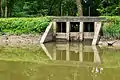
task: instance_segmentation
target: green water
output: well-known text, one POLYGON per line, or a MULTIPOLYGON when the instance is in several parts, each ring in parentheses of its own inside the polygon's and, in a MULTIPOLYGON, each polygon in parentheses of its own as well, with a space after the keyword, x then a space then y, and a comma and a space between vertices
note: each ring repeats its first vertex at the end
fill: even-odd
POLYGON ((120 78, 119 73, 120 75, 120 47, 105 47, 93 46, 76 43, 46 43, 48 44, 34 45, 14 46, 7 45, 5 46, 0 46, 0 80, 119 80, 120 78))

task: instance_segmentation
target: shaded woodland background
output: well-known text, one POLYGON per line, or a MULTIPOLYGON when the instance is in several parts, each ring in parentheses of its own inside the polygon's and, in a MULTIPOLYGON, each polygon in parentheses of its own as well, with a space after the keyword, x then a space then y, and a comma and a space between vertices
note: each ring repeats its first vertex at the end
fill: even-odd
POLYGON ((77 15, 83 16, 81 15, 88 16, 119 16, 120 14, 120 0, 0 0, 0 16, 3 17, 27 17, 44 16, 79 16, 77 15))

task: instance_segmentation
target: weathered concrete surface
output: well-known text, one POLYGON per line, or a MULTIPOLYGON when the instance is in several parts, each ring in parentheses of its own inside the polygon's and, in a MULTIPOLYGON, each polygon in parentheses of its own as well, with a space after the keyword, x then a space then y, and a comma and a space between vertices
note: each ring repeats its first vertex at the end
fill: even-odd
POLYGON ((58 22, 98 22, 103 20, 107 20, 105 18, 97 17, 80 17, 66 16, 61 16, 59 17, 53 17, 53 21, 58 22))
POLYGON ((56 34, 57 28, 56 30, 57 26, 57 24, 54 20, 52 23, 53 23, 53 41, 57 40, 56 39, 56 34))
POLYGON ((48 42, 53 40, 53 36, 52 27, 52 21, 46 29, 42 37, 41 38, 40 43, 48 42))
POLYGON ((66 22, 66 36, 68 41, 69 41, 69 37, 70 29, 70 22, 66 22))
POLYGON ((79 41, 79 32, 70 32, 70 40, 73 41, 79 41))
POLYGON ((59 17, 53 17, 53 22, 51 22, 51 23, 47 28, 44 34, 43 35, 42 39, 41 39, 40 43, 51 41, 55 41, 59 39, 60 41, 60 39, 66 41, 83 41, 83 39, 93 39, 92 45, 96 45, 99 37, 99 34, 101 26, 101 21, 106 20, 105 18, 95 17, 79 17, 65 16, 61 16, 59 17), (95 23, 94 28, 94 32, 84 32, 84 22, 93 22, 95 23), (74 22, 78 22, 79 24, 79 28, 78 32, 74 31, 73 33, 70 29, 71 29, 71 23, 72 23, 74 22), (61 30, 64 28, 64 30, 66 29, 66 31, 62 31, 59 32, 58 29, 61 28, 61 30), (56 23, 61 23, 62 21, 62 23, 64 22, 65 24, 61 26, 62 25, 60 25, 56 23), (53 32, 50 32, 51 27, 53 30, 53 32), (53 23, 53 27, 52 25, 53 23))
POLYGON ((79 37, 80 41, 83 41, 83 25, 84 27, 83 22, 80 22, 79 31, 79 37))
POLYGON ((95 22, 95 25, 96 29, 95 27, 94 37, 92 43, 92 45, 96 45, 98 41, 100 31, 101 27, 101 22, 95 22))
POLYGON ((93 39, 94 35, 94 32, 84 32, 84 39, 93 39))
POLYGON ((67 39, 67 38, 66 34, 68 33, 56 33, 56 39, 67 39))

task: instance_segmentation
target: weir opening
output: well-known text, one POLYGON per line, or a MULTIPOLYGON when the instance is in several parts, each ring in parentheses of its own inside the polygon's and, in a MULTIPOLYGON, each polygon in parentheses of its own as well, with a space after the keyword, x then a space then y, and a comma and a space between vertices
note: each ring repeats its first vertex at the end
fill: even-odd
POLYGON ((66 33, 66 23, 64 22, 57 22, 57 27, 56 25, 57 29, 57 32, 64 33, 66 33))
POLYGON ((80 24, 79 22, 70 22, 70 32, 79 32, 79 28, 80 24))
POLYGON ((94 26, 94 22, 84 22, 84 32, 94 32, 94 28, 95 30, 94 26))

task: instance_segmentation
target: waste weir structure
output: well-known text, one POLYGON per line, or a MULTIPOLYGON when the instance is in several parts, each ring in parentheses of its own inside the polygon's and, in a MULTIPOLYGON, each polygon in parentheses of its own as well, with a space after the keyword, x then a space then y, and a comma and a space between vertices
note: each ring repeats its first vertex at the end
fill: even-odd
POLYGON ((49 23, 51 24, 49 24, 41 38, 40 43, 43 43, 53 41, 67 41, 65 42, 74 41, 81 42, 85 39, 91 39, 92 41, 92 45, 96 45, 98 42, 100 37, 100 33, 102 25, 102 21, 105 21, 105 18, 101 17, 81 17, 65 16, 61 16, 59 17, 52 17, 52 22, 49 23))

